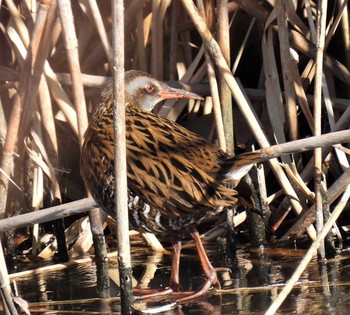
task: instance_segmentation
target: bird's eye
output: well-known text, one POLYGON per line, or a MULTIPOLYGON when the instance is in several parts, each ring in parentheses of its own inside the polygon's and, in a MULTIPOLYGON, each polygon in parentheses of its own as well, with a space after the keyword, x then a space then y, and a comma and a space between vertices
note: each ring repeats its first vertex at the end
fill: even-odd
POLYGON ((153 84, 147 84, 145 88, 146 92, 151 93, 153 92, 155 88, 153 84))

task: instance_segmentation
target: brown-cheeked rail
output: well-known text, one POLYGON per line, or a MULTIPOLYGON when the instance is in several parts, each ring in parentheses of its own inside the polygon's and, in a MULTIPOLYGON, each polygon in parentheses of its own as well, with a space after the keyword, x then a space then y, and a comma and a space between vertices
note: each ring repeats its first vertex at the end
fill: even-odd
MULTIPOLYGON (((212 286, 220 288, 217 272, 227 269, 215 268, 211 265, 201 241, 196 225, 205 219, 218 213, 224 209, 236 205, 239 196, 231 183, 245 175, 251 165, 259 161, 259 154, 252 152, 235 157, 231 157, 203 138, 172 121, 151 112, 155 105, 163 100, 176 98, 203 99, 195 93, 173 88, 140 71, 132 70, 125 73, 127 178, 129 194, 129 220, 131 228, 141 232, 149 232, 169 235, 172 245, 172 265, 169 288, 143 297, 143 298, 180 291, 179 276, 179 269, 182 233, 189 233, 194 241, 206 280, 202 287, 190 295, 179 300, 180 303, 205 294, 212 286)), ((96 109, 86 132, 81 156, 81 172, 86 185, 96 202, 111 216, 115 217, 114 194, 115 181, 114 170, 114 143, 112 86, 110 84, 102 94, 102 100, 96 109)))

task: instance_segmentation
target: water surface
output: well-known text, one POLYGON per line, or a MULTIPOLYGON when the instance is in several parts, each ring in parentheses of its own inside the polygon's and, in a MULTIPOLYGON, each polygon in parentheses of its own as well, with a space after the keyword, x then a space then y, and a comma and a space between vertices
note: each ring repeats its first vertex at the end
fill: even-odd
MULTIPOLYGON (((237 250, 237 259, 217 252, 215 246, 208 246, 208 252, 213 265, 217 267, 222 266, 228 267, 233 271, 218 274, 222 286, 221 290, 161 314, 264 314, 282 287, 293 273, 306 251, 297 249, 250 249, 246 246, 237 250)), ((119 289, 117 284, 111 280, 109 289, 94 262, 75 264, 63 270, 41 272, 16 278, 17 288, 20 296, 29 302, 32 314, 116 314, 120 313, 119 289)), ((349 266, 350 256, 348 250, 343 250, 336 258, 319 265, 314 258, 287 299, 279 310, 279 314, 348 314, 350 307, 350 270, 349 266)), ((134 283, 141 288, 150 288, 157 289, 168 286, 169 281, 171 261, 171 256, 152 252, 146 246, 133 246, 132 257, 134 283)), ((185 250, 181 262, 180 279, 183 291, 194 290, 200 287, 204 280, 198 259, 193 250, 185 250)), ((171 303, 171 299, 138 304, 139 308, 152 308, 171 303)), ((112 278, 118 278, 117 271, 116 258, 111 258, 108 267, 108 271, 112 278)))

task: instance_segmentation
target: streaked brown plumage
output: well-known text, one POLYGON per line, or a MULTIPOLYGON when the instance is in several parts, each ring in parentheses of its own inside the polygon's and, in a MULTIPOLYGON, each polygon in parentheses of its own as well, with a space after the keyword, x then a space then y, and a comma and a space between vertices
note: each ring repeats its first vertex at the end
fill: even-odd
MULTIPOLYGON (((170 98, 190 98, 201 99, 197 94, 171 88, 147 74, 139 71, 128 71, 125 76, 126 92, 126 126, 127 170, 129 197, 130 224, 133 229, 158 233, 169 234, 173 241, 173 265, 170 284, 171 290, 179 290, 178 276, 179 252, 181 248, 181 240, 178 236, 180 230, 190 232, 195 242, 207 281, 191 298, 205 293, 212 285, 219 286, 215 269, 211 266, 200 240, 195 225, 204 219, 217 213, 226 207, 234 206, 237 202, 237 193, 230 184, 233 173, 243 168, 242 177, 248 170, 250 165, 258 160, 258 154, 251 153, 235 158, 230 158, 222 151, 202 138, 174 122, 150 112, 159 101, 170 98)), ((85 135, 85 140, 82 151, 81 168, 83 178, 93 197, 106 212, 114 216, 114 202, 113 121, 112 89, 110 85, 103 93, 103 99, 94 114, 85 135)))

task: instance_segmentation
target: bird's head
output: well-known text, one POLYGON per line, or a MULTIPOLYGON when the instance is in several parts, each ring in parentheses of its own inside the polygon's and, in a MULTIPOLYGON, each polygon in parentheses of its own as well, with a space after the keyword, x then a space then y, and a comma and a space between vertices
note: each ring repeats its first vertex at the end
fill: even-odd
POLYGON ((130 70, 125 73, 125 85, 126 97, 127 97, 141 108, 148 111, 152 111, 156 104, 163 100, 170 99, 180 99, 178 98, 196 99, 201 100, 203 98, 196 94, 185 90, 173 88, 162 82, 154 78, 149 74, 141 71, 135 70, 130 70))

